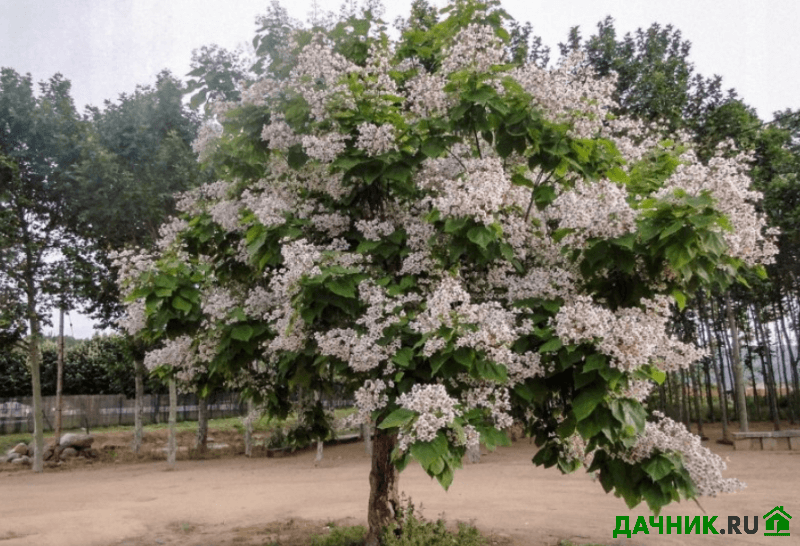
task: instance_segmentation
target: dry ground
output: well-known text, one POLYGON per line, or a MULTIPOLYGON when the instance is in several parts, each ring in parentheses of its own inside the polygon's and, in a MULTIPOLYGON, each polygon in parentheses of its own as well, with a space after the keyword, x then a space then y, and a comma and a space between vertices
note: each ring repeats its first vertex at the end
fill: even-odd
MULTIPOLYGON (((102 449, 101 459, 91 462, 75 460, 35 476, 28 470, 12 470, 10 465, 0 465, 0 546, 143 546, 159 545, 218 546, 305 545, 311 534, 324 533, 329 522, 341 525, 365 524, 369 462, 362 443, 327 446, 322 464, 314 465, 314 451, 305 451, 286 458, 246 457, 239 454, 242 448, 236 433, 212 433, 215 442, 231 444, 230 450, 214 450, 206 459, 190 459, 184 450, 175 471, 168 471, 160 453, 135 460, 127 451, 130 434, 98 435, 95 446, 102 449)), ((538 469, 529 462, 535 450, 526 438, 511 446, 483 456, 481 462, 458 471, 453 485, 447 493, 413 464, 401 476, 401 487, 431 520, 443 514, 449 522, 470 521, 487 534, 492 544, 520 546, 551 546, 568 539, 576 544, 775 545, 776 538, 764 537, 762 528, 754 535, 716 536, 637 535, 632 539, 612 537, 616 516, 650 515, 643 506, 629 511, 621 500, 605 494, 599 484, 584 472, 562 477, 558 471, 538 469)), ((791 538, 778 540, 783 544, 800 544, 800 497, 800 452, 733 451, 732 447, 715 443, 720 431, 711 427, 707 444, 728 461, 728 476, 736 476, 749 484, 744 492, 701 500, 702 508, 690 502, 667 507, 663 516, 717 515, 717 529, 729 515, 761 517, 778 504, 795 517, 791 538)), ((147 447, 156 450, 165 444, 162 434, 149 433, 147 447)), ((182 443, 191 443, 191 434, 183 434, 182 443)))

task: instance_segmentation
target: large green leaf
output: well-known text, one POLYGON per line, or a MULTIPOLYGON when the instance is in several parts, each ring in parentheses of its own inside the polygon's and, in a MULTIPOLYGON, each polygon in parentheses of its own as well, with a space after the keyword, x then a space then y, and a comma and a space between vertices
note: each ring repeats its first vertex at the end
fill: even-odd
POLYGON ((588 417, 599 403, 603 401, 606 393, 604 386, 597 384, 580 392, 575 398, 572 405, 573 411, 578 422, 588 417))
POLYGON ((391 413, 378 424, 379 429, 385 429, 404 426, 412 421, 416 417, 416 413, 411 410, 404 408, 398 408, 391 413))
POLYGON ((250 325, 245 324, 241 324, 233 327, 231 331, 231 338, 241 341, 249 341, 252 336, 253 336, 254 330, 250 325))

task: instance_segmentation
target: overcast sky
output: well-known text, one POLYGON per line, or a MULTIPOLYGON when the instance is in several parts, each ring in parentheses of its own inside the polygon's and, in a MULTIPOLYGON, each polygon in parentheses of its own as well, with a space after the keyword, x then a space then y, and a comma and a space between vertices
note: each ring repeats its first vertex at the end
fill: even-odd
MULTIPOLYGON (((72 94, 79 109, 88 104, 99 106, 107 99, 116 99, 120 93, 131 93, 138 84, 154 84, 156 74, 166 67, 180 78, 188 72, 192 49, 214 42, 231 50, 251 40, 256 16, 266 11, 267 0, 0 0, 0 66, 31 74, 36 82, 59 72, 72 82, 72 94)), ((597 22, 612 15, 620 35, 654 23, 675 25, 692 44, 691 59, 697 71, 707 76, 721 74, 725 88, 734 87, 749 105, 754 106, 762 119, 771 119, 773 112, 787 108, 800 109, 800 0, 506 0, 503 5, 516 20, 531 22, 535 31, 555 52, 571 26, 580 26, 585 37, 593 33, 597 22)), ((411 0, 390 0, 384 19, 388 22, 407 13, 411 0)), ((310 10, 311 0, 284 2, 292 17, 304 20, 310 10)), ((92 336, 89 323, 73 315, 74 334, 79 337, 92 336)), ((324 10, 338 11, 340 0, 318 0, 324 10)), ((444 6, 444 0, 433 0, 433 5, 444 6)))

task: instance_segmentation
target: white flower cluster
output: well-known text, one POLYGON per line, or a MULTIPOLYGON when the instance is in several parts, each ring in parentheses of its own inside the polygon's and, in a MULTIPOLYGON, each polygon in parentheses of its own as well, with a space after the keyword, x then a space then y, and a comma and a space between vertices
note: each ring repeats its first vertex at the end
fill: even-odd
POLYGON ((313 135, 302 135, 302 144, 307 155, 312 158, 324 163, 331 163, 345 149, 346 145, 345 141, 347 137, 339 133, 331 132, 321 136, 313 135))
POLYGON ((172 217, 171 219, 164 223, 159 228, 159 237, 156 242, 157 246, 160 250, 165 250, 171 247, 178 239, 182 231, 188 227, 188 223, 180 217, 172 217))
POLYGON ((576 296, 573 300, 562 306, 555 318, 555 332, 563 341, 575 343, 594 342, 600 352, 611 357, 611 365, 625 371, 630 371, 647 364, 653 364, 668 370, 687 367, 703 355, 698 349, 673 339, 667 334, 666 327, 670 317, 669 306, 671 299, 665 296, 658 296, 653 300, 642 300, 643 309, 637 307, 621 308, 614 312, 596 304, 587 296, 576 296))
POLYGON ((500 158, 487 157, 482 159, 466 159, 454 165, 454 159, 430 159, 425 162, 419 181, 420 186, 433 191, 437 195, 431 199, 432 206, 439 210, 443 217, 470 217, 489 226, 496 221, 494 216, 506 204, 505 199, 511 187, 510 176, 506 173, 500 158), (458 165, 464 165, 465 169, 463 173, 454 176, 453 170, 458 165))
MULTIPOLYGON (((368 372, 389 361, 401 346, 398 339, 387 344, 378 342, 384 335, 384 329, 399 322, 404 315, 403 311, 395 312, 406 304, 418 300, 419 296, 412 294, 404 296, 388 297, 383 289, 372 281, 365 280, 360 283, 358 289, 361 300, 367 304, 367 308, 363 316, 356 320, 356 325, 362 328, 360 332, 350 328, 337 328, 314 334, 321 354, 333 356, 349 364, 350 368, 356 372, 368 372)), ((387 376, 394 372, 393 365, 389 363, 383 371, 387 376)))
POLYGON ((510 397, 508 389, 489 384, 483 384, 483 385, 467 390, 463 398, 467 409, 478 408, 485 408, 490 410, 492 419, 496 428, 500 429, 504 429, 513 425, 514 421, 510 414, 511 408, 510 397))
POLYGON ((490 270, 486 277, 493 289, 505 287, 507 291, 507 300, 511 302, 534 298, 546 300, 554 300, 560 298, 566 300, 571 299, 576 293, 575 277, 572 272, 557 266, 547 267, 531 267, 522 275, 518 274, 511 266, 498 266, 490 270))
POLYGON ((224 229, 229 232, 234 232, 241 229, 240 215, 241 209, 241 205, 238 200, 226 199, 222 199, 208 207, 208 212, 212 219, 224 229))
POLYGON ((692 154, 686 154, 688 163, 680 165, 666 183, 663 189, 656 193, 655 197, 667 200, 673 199, 673 191, 679 188, 685 190, 689 195, 696 196, 708 190, 715 200, 715 208, 724 214, 734 229, 724 234, 729 254, 741 259, 751 266, 761 263, 771 263, 778 250, 772 238, 766 233, 767 221, 765 216, 756 211, 755 203, 763 197, 761 193, 750 189, 751 180, 747 174, 747 165, 744 156, 728 157, 722 155, 725 150, 721 149, 718 155, 704 165, 695 159, 692 154))
POLYGON ((548 210, 548 217, 558 221, 561 228, 574 229, 576 233, 571 234, 562 240, 562 244, 567 244, 574 247, 581 247, 587 239, 596 238, 611 239, 636 231, 637 212, 628 203, 625 189, 606 179, 597 182, 579 181, 572 190, 562 192, 548 210))
POLYGON ((209 120, 201 125, 198 131, 198 135, 192 143, 192 149, 198 156, 200 162, 207 160, 216 149, 222 132, 222 127, 217 121, 209 120))
POLYGON ((109 256, 113 264, 119 271, 118 276, 123 286, 123 294, 128 295, 130 288, 129 284, 142 274, 153 270, 155 265, 154 258, 150 253, 140 249, 134 250, 130 249, 126 249, 118 252, 110 251, 109 256))
POLYGON ((743 489, 745 484, 736 479, 724 479, 721 472, 726 469, 725 462, 719 456, 702 446, 700 438, 687 430, 683 424, 674 421, 657 412, 653 413, 660 421, 645 423, 645 430, 632 450, 622 459, 632 464, 649 458, 656 452, 681 454, 683 463, 697 489, 698 494, 702 496, 715 496, 719 493, 729 493, 743 489))
POLYGON ((266 187, 259 193, 254 192, 249 189, 245 190, 242 194, 240 202, 252 212, 263 226, 268 227, 278 226, 285 222, 285 213, 291 210, 291 199, 289 195, 279 187, 266 187))
POLYGON ((241 91, 241 105, 266 106, 270 98, 274 97, 281 87, 277 81, 268 77, 264 77, 244 87, 241 91))
POLYGON ((301 143, 301 137, 294 132, 286 122, 284 116, 279 114, 274 114, 269 124, 263 127, 261 135, 262 140, 268 142, 271 149, 278 150, 285 152, 294 145, 301 143))
POLYGON ((394 126, 388 123, 379 126, 371 123, 363 123, 358 126, 359 136, 355 146, 363 150, 370 156, 377 156, 388 152, 397 150, 397 145, 395 141, 395 130, 394 126))
POLYGON ((505 53, 502 41, 496 36, 493 28, 487 25, 472 23, 457 34, 452 45, 444 51, 444 57, 442 61, 441 71, 446 75, 464 69, 469 69, 479 73, 489 72, 492 66, 505 64, 505 53))
POLYGON ((579 138, 590 138, 603 129, 603 124, 615 103, 612 99, 616 84, 616 73, 604 78, 599 78, 589 64, 585 62, 581 52, 576 52, 562 59, 555 68, 549 69, 529 63, 514 70, 512 75, 532 97, 535 103, 551 121, 572 123, 572 133, 579 138))
POLYGON ((443 75, 439 73, 433 74, 427 72, 420 66, 418 74, 409 80, 406 85, 409 106, 412 113, 418 118, 422 119, 441 116, 451 107, 455 105, 456 99, 443 89, 446 81, 443 75))
POLYGON ((388 221, 383 221, 379 219, 374 219, 370 220, 360 220, 356 222, 356 227, 362 234, 366 240, 375 241, 379 241, 393 233, 396 229, 392 223, 388 221))
POLYGON ((361 72, 359 67, 323 44, 325 38, 317 35, 312 42, 303 49, 298 58, 297 64, 293 71, 290 85, 303 96, 311 109, 311 118, 317 121, 322 121, 326 119, 327 115, 326 109, 329 101, 337 96, 341 97, 347 94, 347 87, 339 82, 344 75, 353 72, 361 72))
POLYGON ((146 313, 145 302, 142 300, 136 300, 136 301, 125 304, 125 313, 119 322, 119 326, 130 335, 133 336, 146 327, 146 313))
POLYGON ((201 308, 210 327, 213 328, 216 323, 226 322, 232 309, 238 305, 238 301, 234 296, 231 291, 222 287, 216 286, 208 290, 203 292, 201 300, 201 308))
POLYGON ((194 377, 202 371, 193 348, 193 341, 191 337, 185 335, 172 339, 166 340, 161 348, 151 350, 146 353, 144 360, 145 367, 151 371, 161 366, 168 366, 174 368, 176 380, 184 386, 190 384, 194 377))
POLYGON ((461 412, 458 408, 458 401, 450 396, 444 386, 440 384, 431 384, 427 385, 415 384, 411 392, 400 395, 397 399, 399 405, 418 414, 410 430, 401 430, 398 439, 398 446, 401 451, 405 451, 411 444, 417 441, 431 441, 435 439, 439 431, 447 427, 461 412))
POLYGON ((348 424, 353 425, 367 424, 371 423, 371 413, 387 406, 389 398, 385 392, 388 386, 393 386, 393 383, 389 385, 381 379, 372 380, 368 378, 360 388, 355 391, 354 395, 357 411, 350 420, 348 424))

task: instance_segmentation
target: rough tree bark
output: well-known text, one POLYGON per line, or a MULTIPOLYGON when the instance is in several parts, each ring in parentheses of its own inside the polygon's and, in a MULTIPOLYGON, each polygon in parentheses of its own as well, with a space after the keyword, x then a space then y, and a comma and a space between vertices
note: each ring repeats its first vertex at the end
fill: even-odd
POLYGON ((400 507, 399 492, 398 486, 399 474, 391 459, 391 454, 397 443, 396 434, 389 434, 377 428, 374 435, 371 471, 369 476, 370 494, 368 508, 368 523, 369 529, 366 541, 366 546, 379 546, 381 533, 388 526, 395 521, 400 507))

